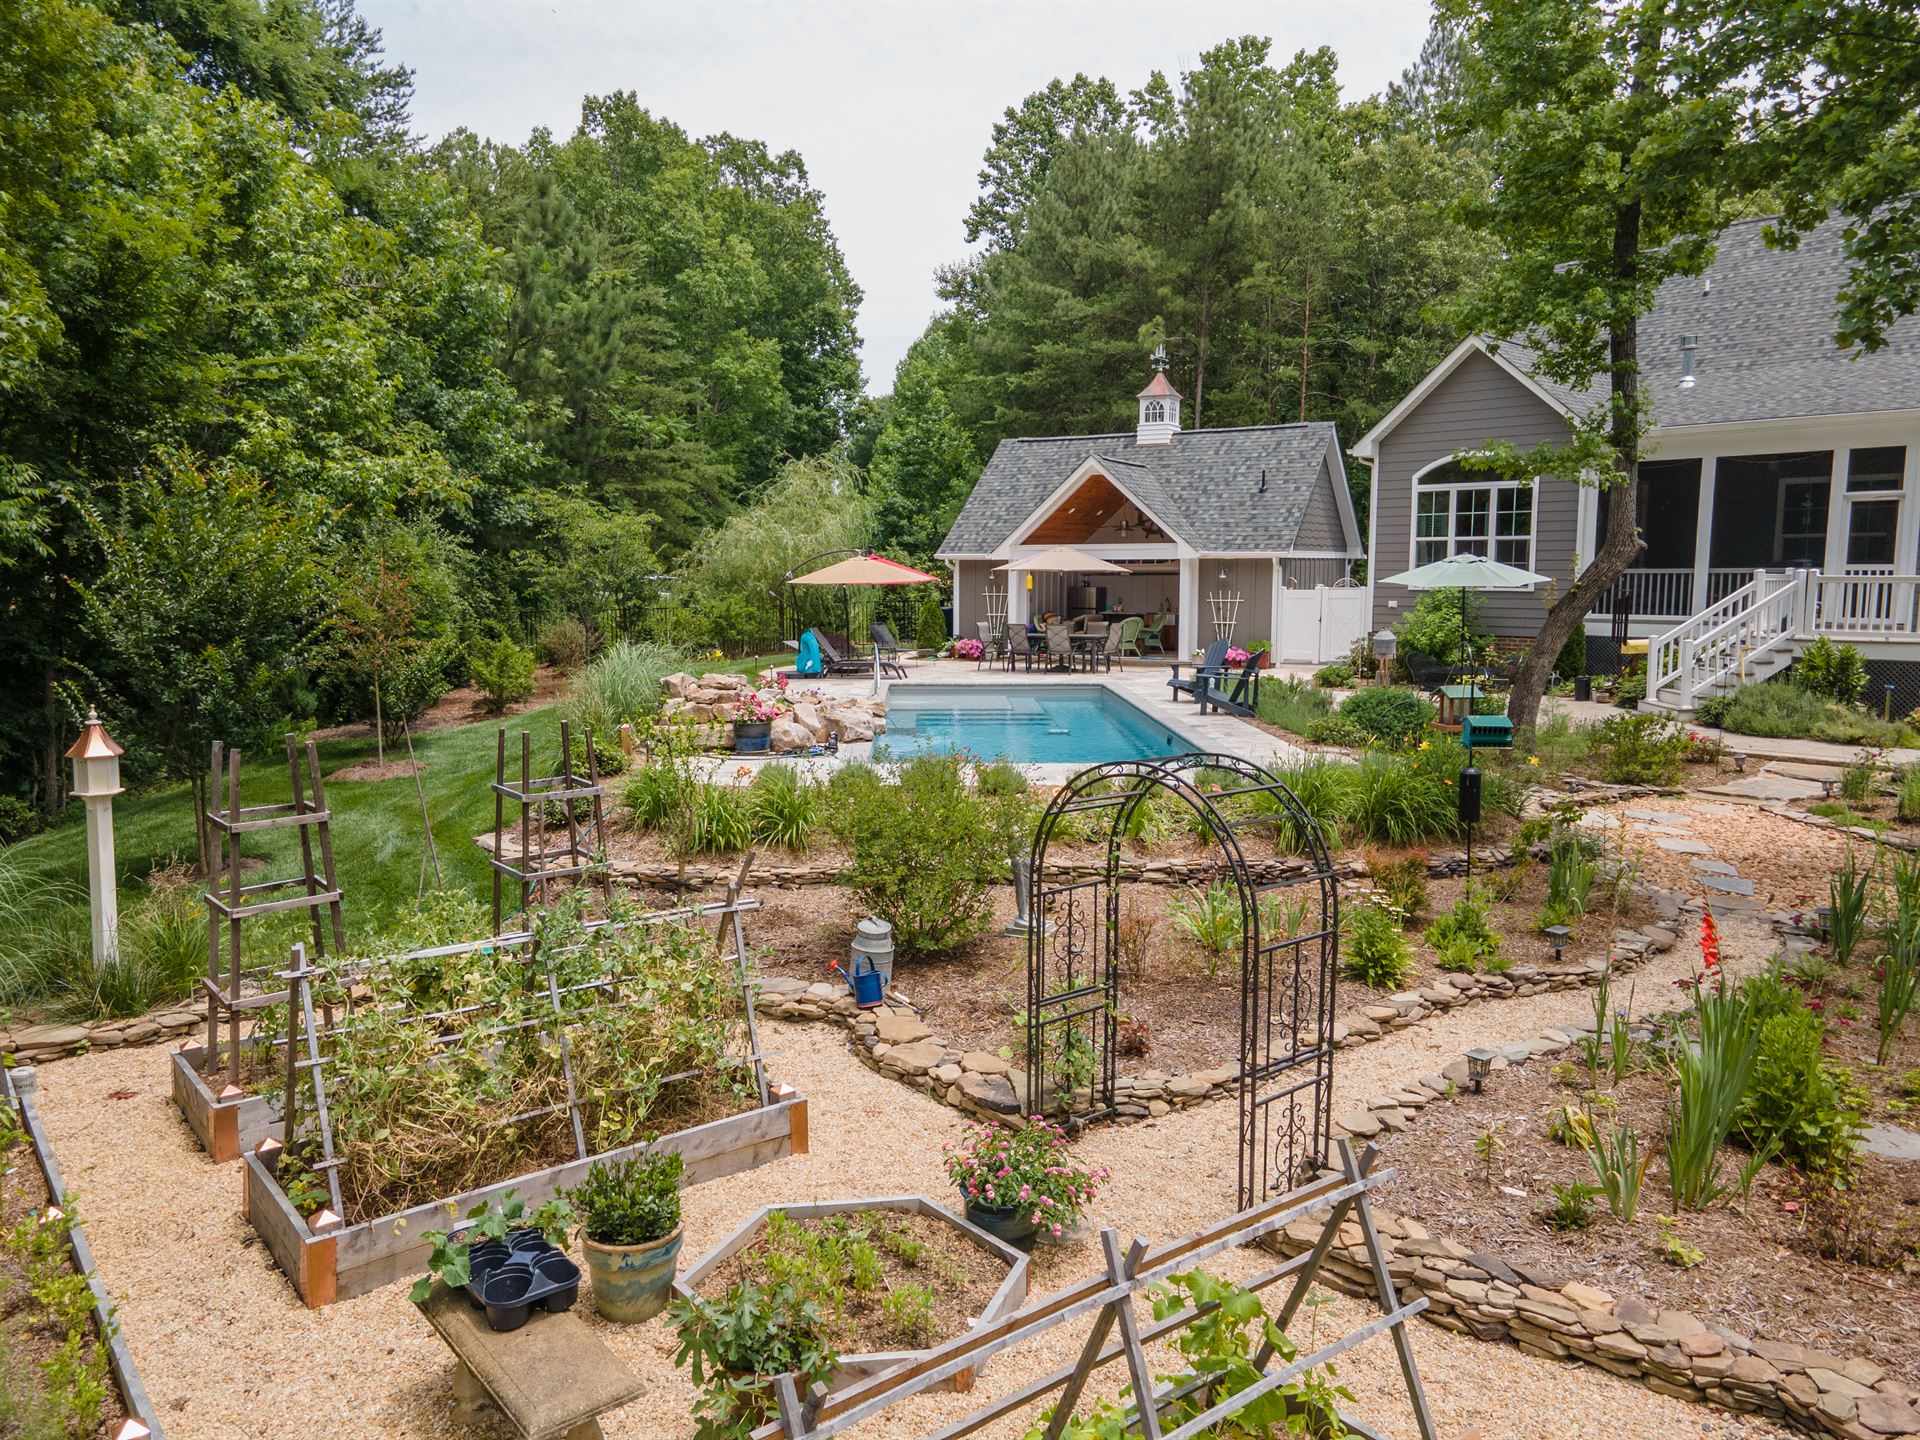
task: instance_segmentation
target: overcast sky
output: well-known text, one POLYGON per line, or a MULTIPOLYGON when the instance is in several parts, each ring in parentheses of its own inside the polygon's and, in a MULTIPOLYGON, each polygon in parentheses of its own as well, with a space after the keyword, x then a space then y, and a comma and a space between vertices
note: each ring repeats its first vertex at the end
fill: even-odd
POLYGON ((723 130, 800 152, 825 200, 833 230, 865 298, 858 319, 867 388, 890 391, 896 364, 936 307, 933 269, 966 253, 962 224, 992 126, 1005 109, 1056 76, 1105 74, 1125 92, 1157 68, 1175 74, 1220 40, 1248 33, 1270 36, 1277 57, 1326 44, 1335 48, 1347 97, 1377 92, 1416 58, 1428 26, 1429 0, 1314 0, 1027 3, 647 3, 612 0, 359 0, 361 13, 384 32, 388 56, 416 71, 415 128, 430 138, 463 126, 487 138, 518 144, 540 125, 563 136, 576 127, 583 95, 633 89, 641 105, 699 137, 723 130))

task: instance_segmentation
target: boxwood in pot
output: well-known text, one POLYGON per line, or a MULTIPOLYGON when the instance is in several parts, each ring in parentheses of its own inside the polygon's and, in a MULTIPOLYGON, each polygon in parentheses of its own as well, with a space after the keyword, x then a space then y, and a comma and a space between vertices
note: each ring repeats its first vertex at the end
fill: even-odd
POLYGON ((680 1183, 684 1166, 680 1154, 668 1152, 591 1165, 584 1183, 566 1193, 580 1219, 583 1250, 598 1313, 616 1323, 639 1323, 662 1311, 666 1304, 682 1242, 680 1183))

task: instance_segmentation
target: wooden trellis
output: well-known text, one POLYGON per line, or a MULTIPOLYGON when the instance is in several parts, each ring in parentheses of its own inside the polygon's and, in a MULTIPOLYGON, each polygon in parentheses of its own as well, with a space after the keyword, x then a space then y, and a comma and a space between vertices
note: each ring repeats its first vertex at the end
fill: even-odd
MULTIPOLYGON (((599 1010, 647 1003, 644 995, 620 996, 621 978, 600 977, 562 986, 554 962, 561 951, 543 944, 529 931, 488 941, 438 947, 350 968, 337 978, 350 980, 380 963, 456 955, 484 948, 525 947, 529 993, 544 994, 548 1004, 541 1016, 492 1023, 479 1016, 476 1005, 408 1013, 406 1022, 433 1028, 460 1021, 471 1027, 460 1038, 496 1039, 530 1029, 543 1031, 558 1049, 566 1099, 490 1123, 496 1126, 520 1125, 565 1112, 570 1123, 576 1160, 590 1159, 569 1034, 594 1010, 568 1012, 567 997, 590 996, 599 1010)), ((352 985, 346 986, 339 1019, 317 1020, 314 984, 323 972, 309 965, 303 945, 295 945, 285 973, 286 1031, 273 1045, 285 1048, 282 1145, 290 1149, 303 1134, 314 1140, 320 1153, 309 1167, 326 1175, 334 1215, 344 1215, 324 1074, 329 1060, 322 1044, 349 1034, 362 1021, 352 985), (309 1095, 302 1118, 301 1093, 309 1095)), ((751 852, 724 900, 647 913, 629 920, 589 922, 585 945, 624 929, 663 924, 717 922, 717 961, 731 967, 742 995, 747 1055, 740 1060, 751 1067, 759 1105, 769 1105, 770 1095, 754 1017, 755 984, 748 961, 742 914, 759 908, 760 901, 740 894, 751 852)), ((685 1070, 654 1081, 660 1087, 691 1078, 698 1072, 685 1070)), ((451 1043, 452 1033, 437 1038, 451 1043)))
POLYGON ((244 920, 267 913, 304 909, 309 912, 313 953, 324 956, 329 932, 336 950, 344 950, 345 942, 330 834, 330 819, 315 741, 306 739, 303 758, 297 737, 288 733, 286 743, 292 798, 290 803, 249 806, 241 805, 241 752, 213 741, 206 808, 209 930, 209 967, 203 986, 208 1001, 206 1073, 210 1076, 219 1066, 222 1022, 227 1030, 228 1085, 237 1091, 241 1077, 241 1015, 286 1001, 288 990, 263 991, 259 987, 269 971, 251 972, 242 967, 242 928, 244 920), (297 831, 302 870, 300 875, 242 883, 242 835, 286 828, 297 831), (299 894, 257 899, 292 887, 300 887, 299 894), (222 931, 225 927, 226 973, 222 979, 222 931))
POLYGON ((1209 592, 1208 601, 1215 639, 1229 638, 1233 633, 1244 597, 1239 592, 1209 592))
MULTIPOLYGON (((1116 1230, 1102 1231, 1106 1272, 1035 1301, 1003 1319, 983 1324, 899 1367, 829 1395, 821 1385, 802 1398, 791 1373, 773 1382, 780 1416, 754 1432, 754 1440, 825 1440, 1059 1325, 1089 1317, 1092 1324, 1075 1361, 932 1432, 925 1440, 961 1440, 1057 1394, 1044 1435, 1057 1440, 1095 1371, 1124 1358, 1135 1400, 1123 1423, 1147 1440, 1196 1440, 1255 1401, 1370 1338, 1390 1333, 1420 1440, 1436 1440, 1406 1325, 1428 1305, 1423 1295, 1401 1304, 1367 1199, 1394 1174, 1373 1169, 1377 1148, 1357 1157, 1345 1139, 1338 1142, 1338 1168, 1188 1237, 1154 1248, 1138 1237, 1124 1251, 1116 1230), (1149 1289, 1227 1250, 1255 1243, 1305 1218, 1324 1214, 1315 1246, 1243 1284, 1256 1292, 1290 1279, 1286 1298, 1272 1318, 1283 1332, 1297 1315, 1321 1266, 1350 1218, 1358 1225, 1384 1313, 1327 1344, 1276 1367, 1274 1347, 1265 1344, 1254 1360, 1263 1378, 1230 1397, 1206 1394, 1210 1376, 1198 1375, 1175 1385, 1156 1381, 1145 1345, 1187 1326, 1212 1307, 1192 1307, 1143 1325, 1133 1306, 1149 1289), (1208 1407, 1175 1428, 1166 1428, 1163 1411, 1197 1393, 1208 1407)), ((1347 1430, 1368 1440, 1384 1440, 1378 1431, 1342 1412, 1347 1430)))
POLYGON ((520 779, 512 784, 507 780, 507 731, 499 729, 494 794, 492 929, 499 936, 506 916, 552 899, 551 883, 562 880, 592 879, 598 882, 605 900, 609 885, 604 846, 604 786, 598 774, 591 727, 583 727, 587 774, 574 773, 571 723, 562 720, 560 773, 537 777, 533 775, 531 733, 520 732, 520 779), (560 806, 565 815, 566 849, 550 849, 542 809, 550 802, 560 806), (518 854, 514 862, 505 858, 506 803, 510 800, 518 805, 518 854), (504 884, 510 876, 516 890, 511 912, 503 906, 504 884), (584 825, 575 813, 575 800, 590 800, 590 815, 584 825))

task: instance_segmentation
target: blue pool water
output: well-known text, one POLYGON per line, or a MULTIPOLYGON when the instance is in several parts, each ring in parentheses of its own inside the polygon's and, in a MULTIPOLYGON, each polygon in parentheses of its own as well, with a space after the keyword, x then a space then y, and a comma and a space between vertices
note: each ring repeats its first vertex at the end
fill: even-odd
POLYGON ((894 684, 888 692, 887 729, 875 748, 876 756, 900 758, 924 753, 962 751, 983 759, 1003 759, 1021 763, 1093 763, 1156 757, 1186 752, 1190 746, 1144 711, 1100 686, 1039 684, 994 687, 894 684))

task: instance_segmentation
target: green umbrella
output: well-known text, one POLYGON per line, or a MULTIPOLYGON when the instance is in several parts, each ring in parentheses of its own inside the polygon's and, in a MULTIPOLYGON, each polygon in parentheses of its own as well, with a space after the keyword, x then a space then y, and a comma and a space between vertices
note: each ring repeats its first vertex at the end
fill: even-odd
POLYGON ((1469 590, 1516 589, 1549 582, 1551 577, 1501 563, 1480 555, 1458 554, 1383 579, 1380 583, 1393 584, 1416 590, 1433 590, 1456 588, 1461 589, 1462 653, 1467 656, 1467 609, 1465 592, 1469 590))

